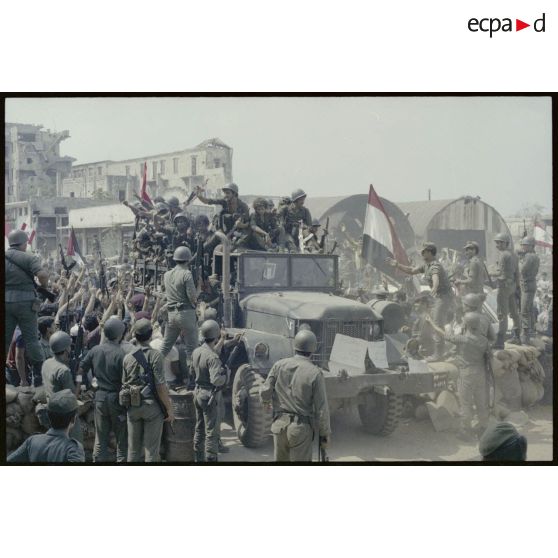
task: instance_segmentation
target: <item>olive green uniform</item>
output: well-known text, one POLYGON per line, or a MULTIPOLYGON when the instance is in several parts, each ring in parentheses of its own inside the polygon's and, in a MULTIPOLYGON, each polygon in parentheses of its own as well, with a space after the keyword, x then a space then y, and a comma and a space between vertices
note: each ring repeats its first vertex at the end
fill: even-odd
POLYGON ((485 274, 484 267, 479 257, 475 255, 469 259, 464 269, 464 277, 461 281, 462 288, 462 295, 473 293, 482 295, 484 292, 484 284, 485 274))
POLYGON ((499 323, 499 335, 504 336, 508 329, 508 314, 513 319, 515 329, 519 328, 520 322, 516 299, 518 268, 517 258, 507 249, 499 252, 499 258, 497 262, 497 274, 496 278, 497 286, 497 312, 499 323))
POLYGON ((299 233, 300 221, 305 226, 309 228, 312 224, 311 212, 305 206, 299 207, 294 203, 293 203, 279 207, 278 214, 285 232, 285 238, 283 244, 291 251, 298 251, 299 247, 299 233))
MULTIPOLYGON (((144 452, 146 462, 160 462, 160 449, 164 418, 163 412, 151 392, 150 393, 146 396, 142 395, 140 405, 136 407, 129 407, 127 416, 128 438, 128 462, 138 462, 142 460, 142 453, 144 452)), ((142 390, 149 385, 144 379, 146 372, 131 353, 125 355, 123 362, 122 386, 139 386, 142 390)), ((165 384, 163 365, 163 357, 160 352, 146 345, 142 345, 137 349, 142 351, 153 372, 155 386, 165 384)))
POLYGON ((523 334, 527 337, 533 334, 533 303, 537 288, 537 282, 536 280, 539 268, 540 262, 538 255, 533 252, 527 252, 519 259, 519 275, 521 294, 521 326, 523 334))
MULTIPOLYGON (((69 367, 57 357, 53 356, 44 362, 42 368, 42 374, 47 401, 55 393, 68 388, 72 393, 76 393, 76 387, 69 367)), ((80 442, 83 442, 83 437, 81 429, 80 421, 77 419, 75 425, 70 432, 70 437, 80 442)))
POLYGON ((56 430, 51 428, 44 434, 31 435, 20 447, 9 455, 7 459, 8 463, 54 463, 77 462, 85 462, 85 455, 83 445, 78 441, 67 436, 65 430, 56 430))
POLYGON ((127 458, 127 418, 126 409, 119 404, 119 393, 122 386, 122 370, 125 353, 119 343, 107 339, 102 343, 94 347, 87 354, 81 363, 82 370, 86 373, 91 370, 98 383, 98 388, 95 394, 95 443, 93 451, 93 459, 96 463, 109 460, 108 446, 110 438, 110 431, 114 432, 116 440, 116 452, 117 462, 125 462, 127 458))
MULTIPOLYGON (((452 308, 453 298, 451 287, 447 274, 443 266, 437 260, 433 261, 414 268, 415 272, 423 273, 426 281, 431 289, 433 286, 433 276, 438 275, 439 280, 437 292, 434 297, 434 302, 431 311, 432 320, 437 327, 442 328, 449 322, 450 312, 452 308)), ((441 357, 444 351, 444 337, 434 332, 435 357, 441 357)))
POLYGON ((167 301, 168 317, 161 353, 165 357, 169 354, 183 329, 186 333, 185 337, 187 353, 190 363, 194 349, 198 343, 197 317, 195 312, 196 296, 196 290, 192 274, 185 263, 180 263, 174 268, 164 274, 164 283, 167 301))
POLYGON ((466 332, 462 335, 446 334, 446 340, 457 345, 460 364, 460 369, 458 383, 458 392, 461 408, 461 421, 463 430, 470 430, 475 408, 478 418, 480 427, 484 429, 488 422, 488 397, 486 375, 486 355, 488 348, 488 339, 479 333, 466 332))
POLYGON ((37 299, 33 279, 23 270, 27 270, 30 274, 35 275, 42 269, 39 257, 11 248, 6 251, 7 256, 19 265, 16 265, 5 259, 5 304, 4 308, 5 314, 5 351, 8 352, 16 325, 21 330, 26 350, 26 357, 33 366, 34 386, 41 386, 40 368, 45 358, 38 339, 38 333, 37 315, 41 302, 37 299))
POLYGON ((50 347, 49 341, 45 339, 42 337, 39 338, 39 342, 43 355, 43 360, 46 360, 54 356, 50 347))
POLYGON ((329 410, 322 371, 307 357, 299 355, 277 361, 270 371, 260 392, 263 403, 274 403, 274 419, 271 430, 274 437, 274 445, 275 461, 287 462, 292 461, 312 461, 313 424, 317 422, 320 437, 328 437, 331 431, 329 410))
POLYGON ((197 455, 202 456, 205 450, 205 456, 208 461, 217 461, 220 430, 218 400, 216 395, 210 403, 211 396, 216 390, 224 385, 226 381, 226 372, 219 357, 210 346, 205 343, 194 351, 192 362, 196 378, 196 386, 194 396, 196 415, 196 423, 194 439, 194 449, 197 455))
POLYGON ((229 201, 224 198, 216 199, 211 199, 203 198, 203 203, 210 205, 220 205, 222 209, 219 216, 219 222, 217 228, 228 234, 232 231, 237 220, 240 219, 245 222, 248 222, 249 218, 249 209, 248 205, 237 197, 234 197, 229 201))

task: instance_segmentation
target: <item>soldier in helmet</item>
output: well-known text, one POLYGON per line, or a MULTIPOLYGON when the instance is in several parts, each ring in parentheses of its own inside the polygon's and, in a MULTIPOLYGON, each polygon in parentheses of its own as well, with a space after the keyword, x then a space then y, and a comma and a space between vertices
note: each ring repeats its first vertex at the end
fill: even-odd
POLYGON ((535 239, 531 236, 526 236, 520 242, 522 250, 519 260, 519 275, 521 294, 521 300, 520 304, 521 312, 521 342, 525 344, 529 344, 531 335, 534 329, 534 321, 533 304, 537 288, 537 278, 540 262, 538 255, 535 252, 535 239))
POLYGON ((245 247, 249 249, 265 251, 274 247, 278 241, 280 236, 280 232, 277 220, 273 214, 268 211, 268 203, 266 199, 262 197, 257 197, 253 202, 254 213, 250 215, 250 228, 245 236, 236 243, 236 247, 245 247))
POLYGON ((463 318, 465 333, 461 335, 446 334, 431 321, 433 329, 440 335, 445 335, 446 340, 457 346, 460 363, 459 369, 458 392, 461 408, 461 429, 458 437, 467 441, 471 441, 473 432, 472 427, 472 421, 475 409, 478 419, 477 434, 481 434, 487 426, 489 417, 487 380, 486 375, 486 355, 489 347, 487 338, 480 332, 480 320, 477 313, 466 313, 463 318))
POLYGON ((69 436, 69 432, 78 420, 77 416, 78 400, 70 390, 66 389, 53 394, 48 401, 47 411, 50 428, 47 433, 33 435, 26 439, 22 445, 8 456, 7 461, 11 463, 50 463, 85 462, 85 452, 82 444, 69 436))
POLYGON ((484 300, 484 296, 474 293, 470 293, 465 295, 462 299, 463 313, 473 313, 477 315, 479 319, 479 330, 482 335, 487 337, 490 345, 493 345, 496 341, 496 333, 493 328, 490 320, 486 315, 482 313, 482 307, 484 300))
POLYGON ((16 325, 20 328, 26 349, 26 355, 32 367, 34 386, 42 385, 41 369, 44 358, 37 336, 37 314, 41 304, 36 295, 35 286, 35 277, 43 288, 48 287, 49 275, 48 271, 41 267, 40 259, 36 256, 26 253, 28 242, 28 235, 23 230, 14 230, 8 234, 9 249, 5 253, 5 351, 8 352, 16 325))
MULTIPOLYGON (((63 331, 58 331, 50 336, 49 343, 53 356, 44 362, 42 368, 42 374, 47 400, 48 401, 53 394, 63 390, 68 389, 77 396, 80 392, 80 388, 82 381, 82 377, 80 374, 76 375, 75 384, 69 366, 71 351, 72 339, 70 335, 63 331)), ((81 442, 82 440, 82 434, 79 421, 77 420, 70 433, 71 437, 81 442)))
POLYGON ((293 252, 299 251, 302 247, 299 247, 299 230, 301 223, 303 227, 312 227, 312 218, 309 210, 304 206, 307 195, 302 189, 297 189, 292 194, 290 203, 281 205, 278 211, 278 215, 281 223, 285 231, 285 242, 286 248, 293 252))
POLYGON ((173 221, 175 228, 173 235, 172 248, 174 250, 180 246, 187 246, 192 252, 195 251, 195 239, 191 225, 190 218, 186 213, 180 212, 173 217, 173 221))
POLYGON ((200 347, 196 348, 193 354, 193 367, 195 374, 195 386, 194 398, 196 413, 196 423, 194 439, 194 448, 197 462, 214 462, 218 461, 220 431, 218 401, 217 391, 226 384, 226 372, 216 351, 216 346, 222 337, 222 333, 219 324, 213 320, 206 320, 199 329, 204 342, 200 347))
POLYGON ((103 331, 106 338, 104 342, 92 348, 81 362, 78 374, 86 374, 91 370, 93 375, 97 380, 98 388, 95 393, 95 443, 93 451, 93 461, 98 462, 108 461, 109 456, 108 448, 111 430, 114 434, 116 439, 116 452, 117 462, 125 462, 127 457, 127 424, 126 409, 119 404, 119 395, 122 385, 122 370, 125 353, 121 346, 126 329, 125 323, 114 315, 105 322, 103 331))
MULTIPOLYGON (((436 260, 437 246, 433 243, 427 242, 423 244, 421 253, 424 263, 423 265, 416 267, 406 266, 401 264, 394 259, 388 258, 387 263, 392 266, 410 275, 420 274, 424 274, 424 277, 431 289, 431 295, 433 299, 432 313, 433 323, 442 328, 449 322, 449 318, 453 303, 453 297, 450 283, 446 272, 442 265, 436 260)), ((443 358, 445 344, 443 335, 435 334, 434 339, 434 355, 428 360, 437 361, 443 358)))
POLYGON ((237 184, 231 183, 222 188, 224 197, 220 199, 212 199, 205 197, 202 193, 202 186, 196 188, 197 198, 203 203, 211 205, 220 205, 222 209, 219 218, 218 228, 227 234, 237 231, 242 231, 249 227, 249 210, 248 205, 239 198, 239 190, 237 184))
POLYGON ((323 253, 324 249, 325 239, 328 233, 326 229, 323 232, 321 238, 318 237, 319 233, 320 223, 318 219, 313 219, 311 226, 304 232, 304 250, 310 253, 323 253))
POLYGON ((171 196, 166 202, 170 215, 171 219, 175 219, 173 218, 182 211, 180 207, 180 203, 177 197, 173 196, 171 196))
POLYGON ((313 424, 317 424, 320 445, 325 448, 328 444, 331 431, 328 405, 322 371, 311 360, 311 355, 317 350, 317 339, 313 332, 305 329, 297 333, 294 340, 295 356, 280 360, 273 365, 260 392, 263 404, 274 404, 274 418, 271 429, 274 437, 274 449, 275 461, 283 462, 296 461, 312 461, 313 424))
POLYGON ((464 246, 465 254, 467 258, 467 263, 464 270, 462 279, 457 279, 453 282, 458 286, 461 286, 461 294, 466 295, 470 293, 484 294, 484 278, 485 274, 483 264, 478 256, 479 252, 479 246, 477 242, 471 241, 464 246))
POLYGON ((165 273, 163 279, 167 302, 168 317, 161 352, 164 358, 168 355, 182 331, 185 337, 188 360, 191 362, 192 353, 197 345, 198 334, 195 308, 197 303, 196 289, 189 266, 192 256, 188 247, 180 246, 174 252, 173 258, 177 265, 165 273))
POLYGON ((123 388, 130 390, 131 405, 128 409, 127 417, 128 437, 128 462, 137 462, 142 460, 142 452, 146 462, 156 462, 160 460, 160 446, 164 421, 174 423, 174 415, 163 371, 163 358, 160 352, 150 347, 149 343, 153 333, 151 321, 143 317, 135 323, 133 330, 138 347, 136 351, 126 354, 123 361, 123 368, 122 381, 123 388), (138 401, 131 395, 132 391, 141 394, 138 401), (152 382, 157 393, 153 393, 149 378, 152 374, 152 382), (167 415, 166 420, 157 398, 164 407, 167 415))
POLYGON ((496 281, 497 285, 497 311, 499 323, 499 329, 495 349, 503 349, 505 336, 508 329, 508 314, 512 319, 514 324, 513 337, 510 342, 517 343, 521 343, 519 333, 520 321, 516 298, 518 271, 518 267, 517 260, 508 247, 509 243, 509 237, 499 232, 494 238, 499 255, 497 263, 497 272, 492 275, 496 281))

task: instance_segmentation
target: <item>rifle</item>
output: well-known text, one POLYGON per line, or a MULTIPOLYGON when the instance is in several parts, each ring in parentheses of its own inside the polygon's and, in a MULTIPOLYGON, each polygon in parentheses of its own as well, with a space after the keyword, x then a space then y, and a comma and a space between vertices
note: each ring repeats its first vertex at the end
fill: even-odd
POLYGON ((43 300, 48 299, 51 303, 55 301, 57 297, 57 295, 53 293, 44 287, 36 283, 34 275, 19 265, 13 260, 9 256, 5 255, 5 259, 26 273, 32 281, 35 289, 37 293, 43 297, 43 300))
POLYGON ((197 233, 197 248, 195 256, 195 266, 196 274, 198 295, 201 291, 202 285, 204 277, 203 276, 203 240, 200 233, 197 233))
POLYGON ((101 291, 104 291, 108 298, 109 294, 106 279, 105 271, 104 266, 102 259, 101 251, 99 250, 98 254, 99 256, 99 261, 100 271, 99 275, 100 287, 101 291))
POLYGON ((193 190, 188 197, 185 203, 184 202, 184 207, 186 207, 194 200, 197 195, 197 191, 193 190))
MULTIPOLYGON (((144 374, 140 375, 140 379, 147 384, 151 395, 159 406, 163 414, 165 421, 168 417, 168 413, 166 408, 160 398, 155 385, 153 371, 142 349, 140 348, 132 354, 138 363, 142 367, 144 374)), ((147 396, 142 393, 145 398, 147 396)))
POLYGON ((490 275, 486 266, 486 264, 483 260, 483 266, 486 276, 488 279, 489 286, 493 289, 494 289, 494 284, 491 276, 490 275))
POLYGON ((334 242, 332 249, 328 252, 328 256, 329 255, 333 254, 337 247, 337 241, 334 241, 334 242))

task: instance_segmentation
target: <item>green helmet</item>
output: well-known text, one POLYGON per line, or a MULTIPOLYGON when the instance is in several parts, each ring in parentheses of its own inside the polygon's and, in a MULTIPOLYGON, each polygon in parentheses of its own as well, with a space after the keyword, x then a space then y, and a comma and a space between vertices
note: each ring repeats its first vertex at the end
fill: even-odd
POLYGON ((496 242, 503 242, 506 244, 510 243, 509 242, 509 237, 503 233, 499 233, 495 235, 494 240, 496 242))
POLYGON ((53 353, 57 354, 62 352, 69 348, 72 342, 71 336, 67 333, 62 331, 57 331, 50 337, 49 341, 49 345, 53 353))
POLYGON ((8 240, 10 247, 14 246, 18 246, 28 242, 28 238, 27 234, 22 230, 12 230, 8 236, 8 240))
POLYGON ((312 227, 320 227, 320 223, 318 219, 313 219, 312 222, 312 227))
POLYGON ((168 206, 173 207, 179 207, 179 203, 180 203, 177 197, 173 196, 171 196, 166 202, 168 206))
POLYGON ((463 318, 463 322, 466 328, 470 331, 475 331, 479 329, 480 325, 480 318, 478 312, 467 312, 463 318))
POLYGON ((238 187, 235 183, 229 183, 222 188, 223 191, 228 190, 232 191, 233 192, 238 196, 239 192, 239 188, 238 187))
POLYGON ((217 315, 217 310, 214 308, 206 308, 204 312, 204 313, 203 317, 205 321, 210 320, 216 320, 218 313, 217 315))
POLYGON ((113 316, 109 318, 106 322, 104 326, 104 332, 107 339, 112 340, 116 340, 120 338, 124 334, 125 328, 125 324, 118 318, 113 316))
POLYGON ((219 324, 214 320, 209 319, 203 322, 200 329, 200 333, 205 340, 209 339, 213 340, 219 338, 221 330, 219 324))
POLYGON ((190 220, 187 214, 182 212, 181 212, 177 214, 176 214, 173 219, 173 223, 177 224, 176 223, 177 221, 181 219, 184 220, 189 223, 190 220))
POLYGON ((317 349, 317 339, 314 332, 304 329, 297 333, 294 339, 294 347, 296 351, 308 353, 314 353, 317 349))
POLYGON ((173 256, 174 261, 179 262, 188 262, 192 259, 192 255, 190 249, 184 246, 180 246, 175 249, 173 256))
POLYGON ((260 207, 267 208, 268 203, 266 199, 262 197, 258 197, 254 199, 253 204, 252 204, 254 209, 258 208, 256 207, 260 207))
POLYGON ((300 189, 298 189, 292 192, 291 198, 292 202, 294 202, 299 199, 307 196, 307 195, 304 190, 300 189))
POLYGON ((520 242, 520 245, 526 245, 533 246, 535 245, 535 241, 534 237, 530 236, 526 236, 522 238, 520 242))
POLYGON ((473 293, 468 293, 470 294, 465 295, 462 300, 463 305, 467 307, 475 310, 479 309, 481 305, 481 301, 479 296, 478 295, 473 293))

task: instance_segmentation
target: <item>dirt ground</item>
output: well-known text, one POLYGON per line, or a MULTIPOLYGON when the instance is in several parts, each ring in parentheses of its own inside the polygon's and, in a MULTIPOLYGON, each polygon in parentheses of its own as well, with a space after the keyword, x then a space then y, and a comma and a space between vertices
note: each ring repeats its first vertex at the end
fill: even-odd
MULTIPOLYGON (((356 409, 332 414, 332 441, 328 453, 331 461, 359 462, 364 461, 465 461, 478 459, 477 445, 473 443, 468 444, 457 439, 452 432, 436 432, 428 419, 420 422, 414 419, 402 419, 397 429, 391 436, 383 438, 370 435, 362 430, 356 409)), ((528 460, 541 461, 551 460, 553 451, 552 443, 553 429, 552 405, 541 405, 528 410, 529 421, 525 426, 517 429, 528 439, 528 460)), ((230 426, 222 423, 222 440, 230 448, 230 452, 219 456, 220 461, 227 462, 239 461, 246 462, 273 461, 273 444, 271 439, 264 447, 257 449, 248 449, 242 446, 230 426)), ((315 450, 313 459, 317 459, 315 450)))

